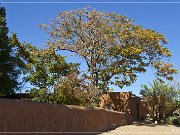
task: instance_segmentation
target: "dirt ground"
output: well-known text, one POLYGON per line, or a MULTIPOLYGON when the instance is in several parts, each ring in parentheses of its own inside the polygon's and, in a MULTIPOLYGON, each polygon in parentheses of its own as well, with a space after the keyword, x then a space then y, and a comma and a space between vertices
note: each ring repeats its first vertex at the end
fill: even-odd
POLYGON ((104 133, 99 134, 102 135, 180 135, 180 127, 169 125, 143 125, 138 124, 134 125, 128 125, 119 127, 114 130, 109 131, 104 133))

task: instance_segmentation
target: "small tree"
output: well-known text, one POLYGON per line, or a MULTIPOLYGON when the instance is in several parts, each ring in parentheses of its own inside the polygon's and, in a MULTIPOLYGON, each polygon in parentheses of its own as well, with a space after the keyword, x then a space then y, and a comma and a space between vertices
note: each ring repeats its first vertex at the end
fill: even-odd
POLYGON ((54 99, 53 99, 56 103, 60 103, 60 104, 64 103, 65 104, 77 105, 88 106, 92 106, 93 104, 92 98, 93 99, 92 93, 89 89, 88 83, 86 82, 84 78, 78 78, 77 74, 74 73, 74 74, 67 75, 66 77, 60 79, 58 83, 56 84, 54 92, 54 99))
POLYGON ((176 102, 176 106, 175 106, 173 111, 174 111, 179 108, 180 108, 180 81, 173 81, 170 85, 176 92, 177 90, 177 96, 175 98, 176 102))
POLYGON ((88 87, 87 84, 83 78, 79 79, 76 73, 68 75, 65 77, 61 77, 54 87, 54 92, 52 92, 45 88, 39 89, 33 88, 30 92, 31 97, 33 101, 44 102, 54 103, 61 104, 75 105, 86 106, 92 106, 93 102, 92 101, 92 96, 91 92, 88 87))
POLYGON ((146 102, 150 115, 153 119, 154 120, 164 120, 167 116, 168 115, 173 112, 175 105, 176 107, 176 99, 178 95, 178 91, 174 90, 171 86, 165 83, 163 83, 158 80, 154 80, 153 83, 150 83, 150 87, 146 86, 148 85, 143 85, 141 86, 141 90, 140 94, 142 95, 146 102))

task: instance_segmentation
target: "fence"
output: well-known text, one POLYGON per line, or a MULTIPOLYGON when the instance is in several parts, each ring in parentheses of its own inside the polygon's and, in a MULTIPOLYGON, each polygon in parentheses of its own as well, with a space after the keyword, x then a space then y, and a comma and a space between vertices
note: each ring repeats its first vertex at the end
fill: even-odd
POLYGON ((29 101, 18 100, 12 99, 0 99, 0 132, 94 132, 105 131, 124 125, 128 124, 129 120, 127 115, 119 112, 107 111, 103 109, 91 109, 83 107, 72 106, 68 105, 61 105, 44 103, 40 103, 29 101))

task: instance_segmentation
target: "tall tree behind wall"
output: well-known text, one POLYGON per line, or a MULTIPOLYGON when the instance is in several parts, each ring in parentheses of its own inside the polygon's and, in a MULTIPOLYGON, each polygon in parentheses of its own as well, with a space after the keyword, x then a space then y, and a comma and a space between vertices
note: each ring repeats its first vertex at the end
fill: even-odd
POLYGON ((16 90, 15 90, 18 86, 18 76, 20 73, 20 71, 17 65, 17 61, 18 59, 15 54, 14 51, 15 51, 13 45, 11 41, 11 37, 8 37, 8 32, 9 32, 6 21, 6 11, 4 7, 0 7, 0 95, 6 95, 10 94, 15 93, 16 90))
POLYGON ((77 54, 84 59, 88 67, 93 92, 94 91, 95 95, 99 95, 97 91, 102 90, 109 91, 109 85, 111 84, 116 85, 122 88, 125 86, 129 86, 136 81, 138 73, 146 72, 146 68, 150 66, 155 70, 155 74, 160 78, 158 79, 164 78, 169 80, 173 80, 173 75, 177 73, 177 70, 172 67, 174 66, 170 63, 166 63, 165 58, 171 58, 171 52, 164 46, 167 42, 163 35, 153 30, 149 29, 145 29, 141 26, 135 25, 132 20, 126 17, 113 12, 108 13, 87 7, 86 8, 61 12, 58 15, 55 19, 51 20, 50 24, 41 26, 50 36, 47 42, 47 45, 54 49, 65 50, 76 53, 77 54))

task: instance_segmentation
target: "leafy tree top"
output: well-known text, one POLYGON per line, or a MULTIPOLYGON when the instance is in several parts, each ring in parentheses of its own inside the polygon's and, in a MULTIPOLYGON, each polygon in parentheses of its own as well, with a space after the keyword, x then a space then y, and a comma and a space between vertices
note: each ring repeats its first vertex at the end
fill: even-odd
POLYGON ((98 11, 94 9, 88 7, 82 9, 60 12, 56 18, 52 20, 50 24, 40 26, 47 32, 48 32, 51 38, 46 42, 50 47, 54 49, 67 50, 74 52, 81 56, 85 61, 87 63, 89 72, 90 72, 93 85, 98 86, 107 87, 111 83, 120 86, 121 88, 126 85, 129 85, 135 81, 137 77, 137 73, 145 72, 147 66, 153 66, 156 70, 156 76, 163 77, 169 80, 173 80, 173 74, 177 74, 177 70, 173 68, 172 64, 164 62, 164 58, 171 57, 171 52, 163 45, 168 43, 167 42, 163 35, 153 30, 149 29, 145 29, 141 26, 135 25, 132 20, 116 13, 109 13, 98 11))
POLYGON ((27 60, 28 61, 26 65, 27 71, 26 70, 27 75, 24 78, 28 81, 33 85, 40 88, 49 88, 54 86, 60 78, 69 74, 73 72, 77 72, 78 74, 78 66, 79 66, 76 62, 75 64, 71 63, 67 63, 65 60, 65 57, 55 53, 55 51, 48 49, 50 48, 44 49, 39 49, 34 46, 30 45, 29 44, 25 50, 26 54, 30 53, 29 54, 29 56, 27 60))
POLYGON ((146 103, 147 108, 151 116, 154 120, 162 120, 168 116, 168 115, 172 115, 173 111, 175 111, 179 106, 180 105, 178 100, 180 95, 179 94, 180 90, 178 89, 176 89, 170 85, 160 81, 156 79, 151 84, 150 82, 150 86, 145 85, 145 84, 141 86, 141 91, 140 93, 143 97, 146 103))
POLYGON ((6 19, 6 12, 4 7, 0 7, 0 95, 5 95, 14 93, 19 86, 20 82, 19 83, 18 78, 21 72, 21 70, 23 67, 23 63, 22 59, 18 57, 18 52, 17 54, 16 48, 14 42, 10 42, 15 38, 13 35, 9 37, 8 34, 9 31, 7 26, 6 19))

